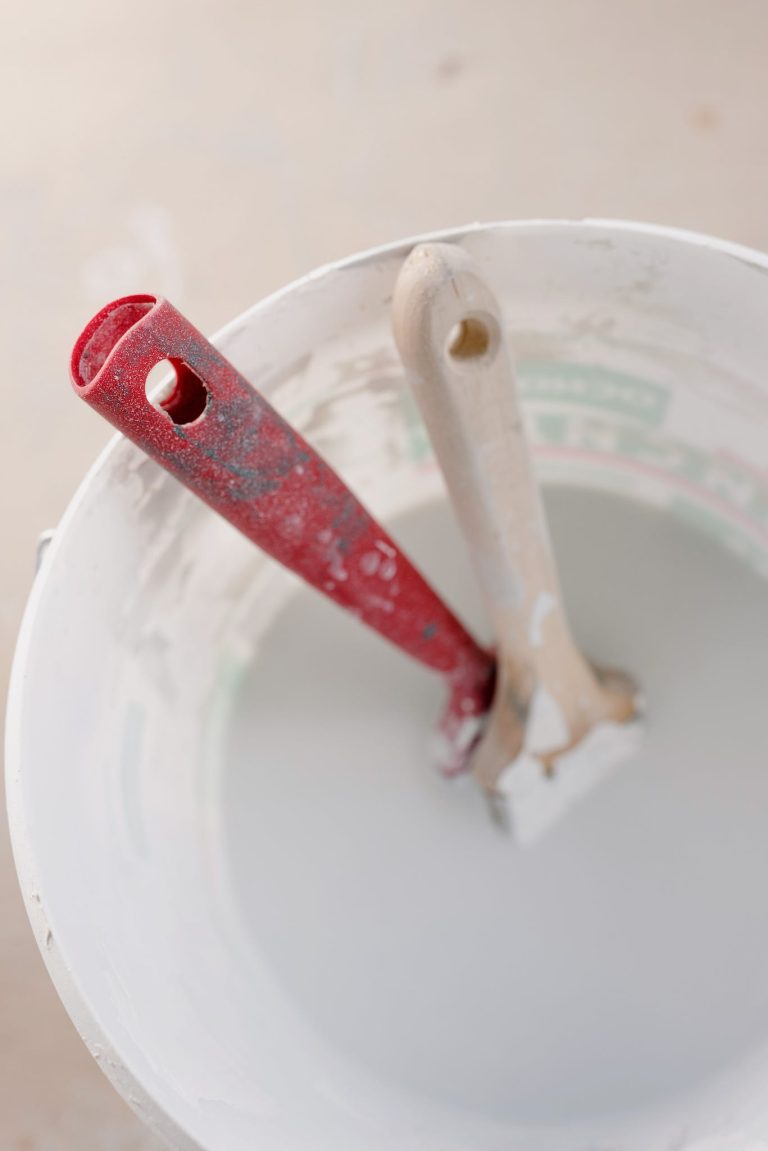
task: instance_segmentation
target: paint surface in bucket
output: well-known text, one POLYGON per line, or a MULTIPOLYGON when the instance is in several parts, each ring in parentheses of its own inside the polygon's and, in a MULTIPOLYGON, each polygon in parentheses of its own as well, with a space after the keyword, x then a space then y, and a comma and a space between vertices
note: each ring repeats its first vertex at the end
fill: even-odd
MULTIPOLYGON (((516 871, 488 830, 480 799, 439 782, 423 758, 441 690, 380 644, 320 615, 244 541, 126 445, 117 441, 84 482, 42 566, 20 641, 8 721, 9 808, 22 887, 45 961, 88 1046, 124 1095, 178 1147, 198 1150, 373 1151, 751 1151, 768 1139, 768 1052, 764 1045, 762 905, 754 885, 763 872, 762 764, 749 758, 762 739, 749 699, 726 692, 741 672, 735 641, 761 650, 768 535, 767 260, 711 239, 634 225, 541 223, 476 227, 449 235, 482 262, 504 303, 539 471, 548 483, 605 492, 642 501, 662 536, 673 527, 698 558, 679 561, 694 579, 665 587, 679 618, 685 658, 653 667, 653 629, 621 630, 613 592, 570 604, 587 649, 638 672, 646 682, 657 738, 677 719, 668 710, 674 671, 685 692, 721 696, 722 738, 740 724, 750 736, 744 764, 714 739, 701 749, 701 794, 689 766, 664 769, 665 807, 654 804, 663 781, 628 764, 563 825, 562 836, 575 840, 573 878, 554 865, 557 839, 546 840, 516 871), (287 672, 274 653, 303 621, 316 637, 282 704, 287 672), (502 1062, 495 1064, 490 976, 504 985, 502 1062), (472 949, 450 913, 466 913, 476 939, 485 940, 509 911, 497 948, 472 949), (596 1028, 579 998, 597 989, 617 1007, 614 1027, 602 1010, 596 1028), (569 953, 543 957, 550 987, 520 988, 538 970, 538 937, 569 953), (358 726, 325 715, 341 688, 357 701, 358 726), (486 891, 471 868, 489 858, 506 880, 486 891), (658 895, 649 901, 631 851, 643 848, 658 895), (349 934, 332 970, 328 928, 343 921, 349 934), (374 987, 361 962, 380 953, 390 962, 374 987), (738 591, 726 614, 707 570, 738 591), (593 914, 579 877, 594 886, 611 915, 593 914), (357 673, 352 683, 338 680, 334 665, 347 653, 357 673), (466 1075, 465 1034, 475 1043, 478 1071, 466 1075), (268 889, 281 897, 282 919, 270 920, 268 889), (262 683, 266 653, 275 658, 275 685, 262 683), (315 899, 306 929, 288 919, 315 899), (531 1055, 522 1071, 516 1032, 521 1029, 531 1055), (412 1050, 401 1040, 406 1023, 423 1038, 412 1050), (339 745, 356 752, 342 779, 339 745), (410 954, 394 947, 398 914, 410 954), (588 1056, 606 1059, 604 1075, 582 1065, 588 1056), (532 870, 531 900, 522 899, 523 869, 532 870), (303 772, 296 769, 299 744, 313 753, 303 772), (296 857, 305 847, 314 864, 296 873, 296 857), (391 900, 393 870, 406 899, 391 900), (483 962, 490 964, 484 984, 471 985, 483 962), (652 950, 659 925, 666 933, 663 951, 652 950), (389 719, 402 724, 396 749, 389 719)), ((236 320, 217 339, 218 346, 328 458, 377 516, 398 530, 428 573, 455 585, 457 607, 475 603, 475 588, 455 546, 420 518, 441 489, 392 341, 389 312, 395 278, 411 244, 400 244, 315 273, 236 320)), ((579 515, 560 515, 553 495, 569 598, 591 583, 568 540, 579 515)), ((610 538, 603 559, 638 593, 642 564, 619 565, 610 538)), ((583 518, 621 541, 621 512, 583 518)), ((638 538, 660 549, 661 541, 641 527, 638 538)), ((702 719, 689 702, 684 722, 702 719)))
MULTIPOLYGON (((761 895, 768 864, 768 781, 762 684, 768 682, 768 589, 763 579, 702 534, 671 516, 613 496, 553 488, 547 502, 566 595, 584 650, 607 665, 621 661, 639 676, 649 699, 648 735, 641 752, 536 846, 522 851, 499 836, 469 780, 449 787, 430 771, 424 754, 439 695, 430 679, 301 590, 292 597, 266 634, 241 697, 223 784, 231 883, 254 950, 317 1033, 376 1076, 442 1104, 525 1125, 578 1124, 620 1113, 651 1111, 707 1083, 752 1053, 768 1032, 768 908, 761 895)), ((395 529, 414 556, 442 578, 443 589, 478 624, 477 594, 446 505, 428 505, 400 519, 395 529)))

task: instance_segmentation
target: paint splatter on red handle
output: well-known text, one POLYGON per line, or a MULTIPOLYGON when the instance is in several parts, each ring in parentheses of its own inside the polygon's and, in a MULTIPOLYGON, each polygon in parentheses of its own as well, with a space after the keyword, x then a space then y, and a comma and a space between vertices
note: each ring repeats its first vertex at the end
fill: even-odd
POLYGON ((443 768, 448 772, 464 768, 478 723, 490 705, 494 667, 492 655, 482 650, 383 528, 372 517, 334 471, 204 337, 168 301, 146 294, 122 298, 104 307, 85 328, 73 350, 71 369, 76 392, 105 418, 264 551, 415 658, 446 677, 449 687, 449 702, 441 723, 443 768), (176 381, 156 406, 146 397, 146 379, 153 367, 166 359, 173 366, 176 381))

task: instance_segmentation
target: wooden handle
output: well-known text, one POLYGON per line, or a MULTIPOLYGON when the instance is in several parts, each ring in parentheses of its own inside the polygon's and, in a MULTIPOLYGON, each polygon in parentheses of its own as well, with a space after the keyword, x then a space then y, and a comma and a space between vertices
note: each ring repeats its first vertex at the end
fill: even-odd
POLYGON ((511 360, 498 304, 467 254, 455 245, 431 244, 417 247, 402 268, 394 299, 394 328, 397 342, 471 553, 505 661, 529 667, 538 653, 538 624, 550 628, 561 597, 543 508, 520 408, 511 360), (541 619, 531 619, 536 605, 541 619))
MULTIPOLYGON (((468 254, 456 245, 422 244, 411 253, 400 272, 393 300, 394 333, 404 365, 441 466, 458 519, 469 546, 498 642, 500 686, 509 696, 508 706, 493 709, 497 741, 508 761, 522 741, 529 708, 537 688, 544 686, 565 721, 552 742, 568 745, 605 714, 604 691, 574 643, 565 613, 545 516, 526 434, 501 314, 496 299, 468 254)), ((497 762, 488 770, 491 776, 501 767, 497 762)))
POLYGON ((489 705, 494 665, 491 656, 481 649, 381 525, 377 523, 328 464, 168 301, 151 296, 132 296, 108 304, 85 328, 72 353, 72 377, 76 392, 109 421, 268 554, 422 663, 446 676, 452 697, 443 724, 447 736, 470 716, 483 716, 489 705), (146 379, 152 368, 167 359, 175 381, 157 405, 146 396, 146 379))

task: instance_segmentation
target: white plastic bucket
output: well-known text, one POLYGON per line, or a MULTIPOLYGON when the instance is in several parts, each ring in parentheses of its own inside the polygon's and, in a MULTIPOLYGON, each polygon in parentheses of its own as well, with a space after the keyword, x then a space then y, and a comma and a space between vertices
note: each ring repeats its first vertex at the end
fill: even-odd
MULTIPOLYGON (((418 757, 442 688, 325 604, 317 608, 252 547, 118 437, 87 476, 58 529, 34 585, 17 650, 8 713, 7 779, 15 857, 34 932, 57 989, 96 1060, 140 1115, 178 1147, 220 1151, 579 1151, 592 1146, 612 1151, 751 1151, 768 1145, 768 974, 768 917, 761 866, 768 863, 768 794, 752 763, 731 784, 755 815, 739 838, 739 804, 711 867, 702 853, 675 887, 674 831, 653 825, 622 865, 627 883, 605 883, 620 850, 622 781, 554 840, 524 858, 479 825, 476 796, 397 764, 418 757), (670 951, 647 986, 631 964, 602 1000, 600 961, 629 913, 652 934, 648 955, 670 951), (518 923, 535 968, 539 908, 543 935, 564 946, 537 988, 493 967, 494 930, 512 950, 518 923), (688 981, 670 942, 689 898, 702 901, 683 943, 707 958, 708 905, 716 967, 688 981), (270 621, 296 604, 285 642, 270 640, 270 621), (254 688, 246 708, 242 691, 257 664, 273 685, 254 688), (333 675, 344 660, 355 662, 358 693, 333 675), (350 692, 345 728, 334 710, 335 689, 350 692), (568 916, 580 898, 595 918, 585 925, 568 916), (482 987, 483 1021, 461 990, 482 987), (628 1029, 656 1012, 659 1023, 633 1038, 628 1029), (304 633, 310 668, 292 668, 304 633), (346 739, 362 763, 359 776, 346 763, 346 739), (538 1029, 530 1001, 552 1006, 538 1029), (488 1003, 507 1002, 497 1032, 488 1003), (592 998, 580 1016, 570 1010, 580 995, 592 998), (728 956, 756 953, 748 969, 728 956), (302 753, 312 771, 293 770, 302 753)), ((541 475, 550 485, 609 493, 665 510, 663 521, 713 538, 700 554, 737 556, 758 604, 768 564, 768 261, 763 255, 704 237, 653 227, 600 221, 497 224, 449 233, 480 261, 505 307, 541 475)), ((389 327, 390 293, 410 240, 321 269, 253 308, 218 335, 216 344, 334 464, 378 516, 402 520, 406 546, 481 628, 469 576, 431 557, 454 544, 429 446, 402 377, 389 327)), ((712 774, 705 779, 715 806, 728 807, 729 787, 712 774)))

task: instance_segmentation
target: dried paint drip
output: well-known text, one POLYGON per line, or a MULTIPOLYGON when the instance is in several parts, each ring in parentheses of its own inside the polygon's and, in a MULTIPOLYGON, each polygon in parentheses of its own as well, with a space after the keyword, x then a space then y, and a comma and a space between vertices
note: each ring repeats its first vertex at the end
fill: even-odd
POLYGON ((472 773, 492 798, 494 812, 510 824, 521 842, 534 839, 602 776, 636 747, 638 738, 636 690, 626 675, 596 672, 575 645, 564 610, 547 524, 525 431, 498 303, 468 255, 456 245, 427 244, 417 247, 404 263, 395 290, 393 309, 395 336, 474 562, 498 642, 498 685, 489 722, 473 754, 472 773))
POLYGON ((73 350, 71 372, 77 393, 151 457, 268 554, 414 658, 445 677, 450 697, 439 726, 442 769, 449 774, 463 769, 493 694, 494 664, 390 537, 322 458, 171 304, 152 295, 126 297, 106 306, 86 327, 73 350), (153 404, 147 396, 146 383, 153 368, 167 360, 172 379, 153 404))

